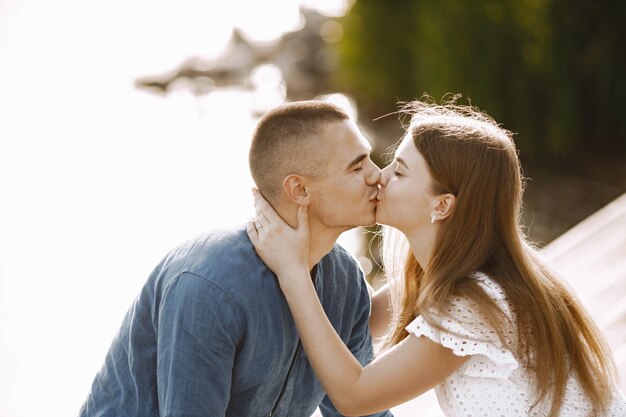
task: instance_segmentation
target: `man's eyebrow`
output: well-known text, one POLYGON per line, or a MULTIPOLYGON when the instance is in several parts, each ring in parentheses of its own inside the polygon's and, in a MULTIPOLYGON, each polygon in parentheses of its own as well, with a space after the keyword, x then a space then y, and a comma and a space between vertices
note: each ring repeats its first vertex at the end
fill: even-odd
POLYGON ((409 168, 405 161, 401 158, 397 157, 396 160, 399 164, 402 164, 406 169, 410 169, 409 168))
POLYGON ((352 167, 352 166, 356 165, 366 158, 367 158, 369 154, 365 153, 367 154, 364 154, 360 155, 348 164, 348 168, 352 167))

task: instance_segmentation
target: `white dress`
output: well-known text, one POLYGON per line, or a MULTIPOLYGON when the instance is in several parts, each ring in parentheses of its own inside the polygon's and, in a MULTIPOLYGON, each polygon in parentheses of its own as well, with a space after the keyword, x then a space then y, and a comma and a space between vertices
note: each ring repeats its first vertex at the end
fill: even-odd
MULTIPOLYGON (((497 417, 548 416, 548 407, 538 406, 530 410, 533 400, 532 374, 520 367, 513 353, 517 344, 517 330, 510 326, 505 335, 505 346, 501 343, 496 333, 486 323, 486 319, 477 312, 476 304, 465 298, 454 298, 442 314, 438 324, 449 332, 443 331, 428 324, 422 317, 418 317, 406 327, 407 331, 417 336, 425 336, 435 342, 453 350, 454 355, 472 357, 435 389, 439 404, 446 416, 453 417, 497 417)), ((560 415, 570 417, 587 417, 592 409, 576 378, 571 377, 567 385, 567 391, 560 415)), ((497 283, 482 273, 477 273, 473 276, 480 284, 488 295, 492 297, 507 316, 512 319, 511 309, 501 288, 497 283)), ((626 417, 626 398, 616 386, 614 400, 605 417, 626 417)))

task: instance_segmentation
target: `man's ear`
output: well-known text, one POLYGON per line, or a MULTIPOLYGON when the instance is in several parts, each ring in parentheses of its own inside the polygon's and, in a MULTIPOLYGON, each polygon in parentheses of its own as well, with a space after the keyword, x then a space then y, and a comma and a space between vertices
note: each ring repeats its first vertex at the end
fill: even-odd
POLYGON ((449 194, 443 194, 436 197, 437 201, 433 209, 431 216, 437 220, 441 220, 445 219, 451 215, 454 209, 456 198, 453 194, 447 193, 449 194))
POLYGON ((307 190, 306 185, 306 180, 302 176, 295 174, 291 174, 284 178, 283 184, 283 188, 289 200, 290 200, 301 206, 308 206, 310 203, 310 194, 307 190))

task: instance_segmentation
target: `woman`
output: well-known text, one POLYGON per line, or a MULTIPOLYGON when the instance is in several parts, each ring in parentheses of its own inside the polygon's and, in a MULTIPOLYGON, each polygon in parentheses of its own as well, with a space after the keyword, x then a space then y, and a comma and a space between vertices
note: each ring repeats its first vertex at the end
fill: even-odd
POLYGON ((277 275, 312 366, 335 406, 345 415, 361 415, 387 409, 435 387, 445 415, 482 416, 626 416, 626 400, 615 384, 615 369, 606 342, 574 294, 542 264, 522 234, 519 222, 522 197, 522 176, 512 136, 489 117, 468 106, 438 105, 417 101, 406 107, 413 119, 390 165, 383 170, 377 208, 377 222, 388 225, 384 232, 384 263, 389 284, 390 309, 380 308, 387 298, 386 290, 375 295, 371 321, 373 329, 388 328, 385 338, 386 350, 369 365, 363 368, 338 338, 319 304, 307 265, 308 226, 307 207, 300 207, 298 229, 289 228, 256 192, 257 222, 248 226, 248 233, 258 253, 277 275))

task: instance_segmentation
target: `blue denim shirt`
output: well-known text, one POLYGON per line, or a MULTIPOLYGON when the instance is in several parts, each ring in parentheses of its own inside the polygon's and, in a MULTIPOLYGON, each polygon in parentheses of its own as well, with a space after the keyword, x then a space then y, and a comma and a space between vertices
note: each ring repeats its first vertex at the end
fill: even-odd
MULTIPOLYGON (((243 417, 309 417, 319 405, 323 416, 339 416, 317 380, 302 348, 287 304, 274 275, 255 253, 244 228, 227 231, 214 231, 183 244, 168 254, 153 272, 128 312, 106 356, 105 363, 95 378, 90 392, 80 411, 80 417, 153 417, 157 416, 202 417, 232 416, 243 417)), ((372 347, 368 324, 370 301, 363 275, 356 261, 340 246, 336 245, 319 263, 312 272, 320 300, 334 328, 355 356, 364 364, 372 359, 372 347)), ((377 415, 390 416, 389 411, 377 415)))

